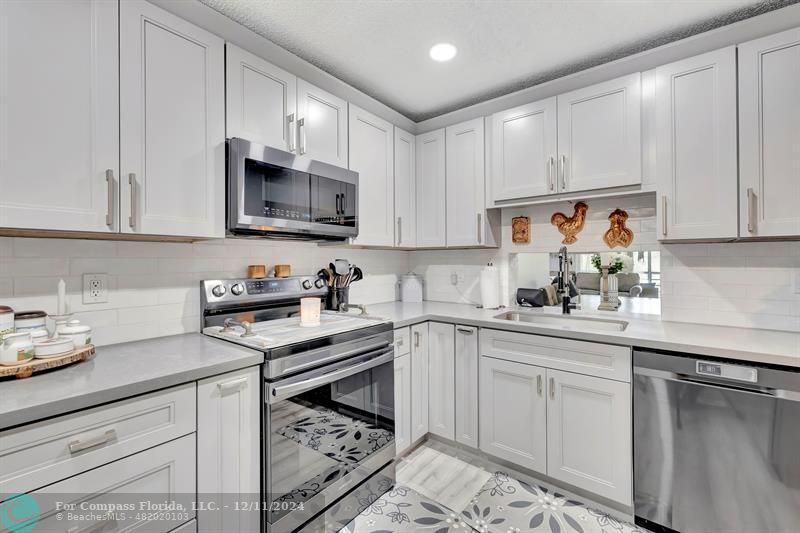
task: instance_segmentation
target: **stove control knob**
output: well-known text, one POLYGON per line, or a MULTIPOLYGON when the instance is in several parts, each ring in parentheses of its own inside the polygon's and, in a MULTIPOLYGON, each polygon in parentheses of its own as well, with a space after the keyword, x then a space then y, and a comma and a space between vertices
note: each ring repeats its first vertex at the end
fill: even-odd
POLYGON ((312 288, 312 283, 311 281, 306 279, 302 281, 302 288, 308 290, 312 288))
POLYGON ((318 279, 314 281, 314 286, 319 289, 323 288, 325 284, 324 280, 320 279, 318 279))
POLYGON ((212 294, 217 297, 221 297, 225 295, 226 293, 226 287, 223 285, 216 285, 216 286, 212 288, 212 294))
POLYGON ((232 294, 238 296, 244 293, 245 289, 244 285, 240 283, 235 283, 231 288, 231 290, 232 294))

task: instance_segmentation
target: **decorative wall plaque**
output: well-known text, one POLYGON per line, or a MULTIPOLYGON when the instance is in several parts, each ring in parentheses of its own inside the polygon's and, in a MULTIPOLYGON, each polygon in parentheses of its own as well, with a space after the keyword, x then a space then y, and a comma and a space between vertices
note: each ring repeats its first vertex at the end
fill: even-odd
POLYGON ((633 231, 626 227, 625 223, 629 216, 626 211, 620 209, 616 209, 609 215, 610 227, 604 234, 603 239, 609 248, 621 247, 626 248, 633 242, 634 236, 633 231))
POLYGON ((515 244, 530 244, 530 223, 528 217, 520 216, 512 218, 512 242, 515 244))
POLYGON ((588 210, 588 205, 583 202, 577 202, 574 207, 574 214, 569 218, 565 214, 558 212, 553 214, 551 218, 551 224, 557 227, 559 232, 565 236, 561 244, 574 244, 577 240, 576 235, 583 229, 585 222, 586 214, 588 210))

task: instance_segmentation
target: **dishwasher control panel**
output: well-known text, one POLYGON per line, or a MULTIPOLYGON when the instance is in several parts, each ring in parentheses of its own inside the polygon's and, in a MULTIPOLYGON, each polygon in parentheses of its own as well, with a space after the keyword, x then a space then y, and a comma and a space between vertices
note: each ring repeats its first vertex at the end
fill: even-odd
POLYGON ((740 381, 751 383, 758 383, 758 370, 755 368, 743 366, 718 363, 707 361, 696 361, 696 373, 700 375, 740 381))

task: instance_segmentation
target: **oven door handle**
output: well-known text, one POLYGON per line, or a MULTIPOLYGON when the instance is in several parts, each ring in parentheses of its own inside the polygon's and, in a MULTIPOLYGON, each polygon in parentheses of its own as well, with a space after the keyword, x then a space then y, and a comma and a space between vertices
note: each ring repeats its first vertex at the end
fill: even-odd
POLYGON ((268 385, 268 403, 272 404, 314 388, 328 384, 389 362, 393 361, 394 357, 394 349, 390 348, 378 357, 337 370, 294 383, 283 385, 268 385))

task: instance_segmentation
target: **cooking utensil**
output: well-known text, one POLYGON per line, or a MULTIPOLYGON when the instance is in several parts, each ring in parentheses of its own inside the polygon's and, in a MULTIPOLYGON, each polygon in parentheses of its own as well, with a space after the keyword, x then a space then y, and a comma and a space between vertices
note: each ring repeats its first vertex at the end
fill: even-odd
POLYGON ((344 259, 335 259, 334 264, 334 270, 337 275, 347 275, 350 270, 351 266, 348 260, 344 259))

